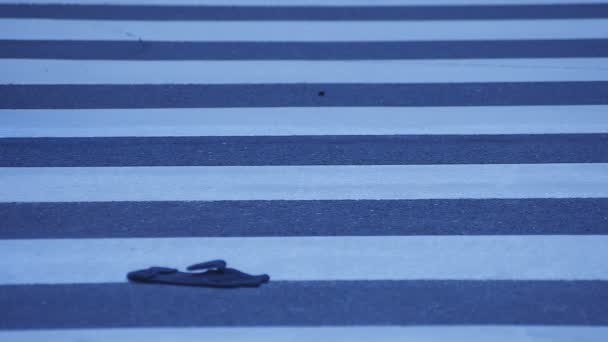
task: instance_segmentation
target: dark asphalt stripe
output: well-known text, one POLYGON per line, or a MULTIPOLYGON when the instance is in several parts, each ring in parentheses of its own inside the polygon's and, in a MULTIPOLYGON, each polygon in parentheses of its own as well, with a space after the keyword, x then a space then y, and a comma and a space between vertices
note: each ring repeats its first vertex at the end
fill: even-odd
POLYGON ((573 199, 509 199, 403 200, 252 201, 174 202, 0 203, 0 239, 87 238, 162 237, 297 236, 469 235, 608 235, 608 199, 573 199))
POLYGON ((608 4, 562 4, 540 5, 475 5, 445 6, 184 6, 124 5, 70 5, 50 4, 42 5, 20 4, 1 4, 0 9, 0 18, 33 18, 135 20, 293 20, 423 20, 530 19, 583 18, 608 18, 608 4))
MULTIPOLYGON (((0 322, 0 329, 21 329, 180 326, 268 326, 345 325, 448 325, 477 324, 608 325, 608 305, 603 305, 608 299, 608 282, 600 281, 338 281, 274 282, 252 289, 216 289, 134 284, 27 285, 0 287, 0 305, 3 309, 3 318, 0 322)), ((272 276, 272 265, 268 265, 268 273, 272 276)))
POLYGON ((148 60, 350 60, 373 59, 379 60, 390 59, 469 59, 492 58, 551 58, 574 57, 608 57, 608 39, 577 39, 575 40, 513 40, 469 41, 375 42, 170 42, 148 41, 102 41, 28 40, 0 40, 0 58, 65 59, 148 60))
POLYGON ((44 138, 0 138, 0 167, 145 166, 239 166, 282 165, 356 165, 459 164, 597 163, 608 162, 608 134, 541 134, 537 135, 441 135, 311 136, 157 137, 44 138))
POLYGON ((447 83, 423 84, 253 84, 206 85, 202 84, 150 85, 0 85, 0 109, 99 108, 152 108, 287 107, 358 106, 487 106, 608 104, 608 81, 589 82, 522 82, 500 83, 447 83))

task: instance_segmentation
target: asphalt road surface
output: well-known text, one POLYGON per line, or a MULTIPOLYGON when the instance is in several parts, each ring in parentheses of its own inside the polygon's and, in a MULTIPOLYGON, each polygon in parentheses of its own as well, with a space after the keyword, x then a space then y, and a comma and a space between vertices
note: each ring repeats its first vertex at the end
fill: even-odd
POLYGON ((0 340, 5 341, 510 341, 608 341, 608 2, 575 0, 67 0, 0 0, 0 340), (151 266, 179 267, 218 258, 246 272, 270 274, 271 282, 258 288, 218 289, 128 283, 126 272, 151 266))

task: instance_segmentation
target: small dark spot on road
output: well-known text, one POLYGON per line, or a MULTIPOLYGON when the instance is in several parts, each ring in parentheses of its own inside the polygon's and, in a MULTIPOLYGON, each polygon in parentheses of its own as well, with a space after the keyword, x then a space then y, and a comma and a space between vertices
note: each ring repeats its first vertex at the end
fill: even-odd
POLYGON ((319 97, 321 97, 325 96, 325 91, 319 91, 318 94, 319 97))

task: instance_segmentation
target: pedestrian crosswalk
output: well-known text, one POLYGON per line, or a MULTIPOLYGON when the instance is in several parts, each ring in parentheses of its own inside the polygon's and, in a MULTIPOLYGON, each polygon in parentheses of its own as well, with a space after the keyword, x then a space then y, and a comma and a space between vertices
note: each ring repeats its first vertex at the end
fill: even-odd
POLYGON ((608 3, 573 0, 283 0, 0 0, 0 281, 0 341, 264 340, 435 341, 604 341, 608 336, 608 248, 608 3), (176 267, 219 258, 249 273, 269 273, 271 282, 259 288, 230 290, 129 284, 125 273, 154 265, 176 267))

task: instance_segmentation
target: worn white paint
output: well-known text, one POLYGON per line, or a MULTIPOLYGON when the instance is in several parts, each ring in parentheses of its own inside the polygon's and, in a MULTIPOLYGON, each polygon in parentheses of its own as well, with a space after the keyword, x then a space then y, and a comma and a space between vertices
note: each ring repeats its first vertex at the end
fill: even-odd
POLYGON ((193 263, 221 257, 229 261, 229 265, 252 274, 270 273, 271 280, 428 280, 446 279, 467 280, 608 280, 608 236, 601 235, 561 236, 542 236, 413 236, 317 237, 242 237, 73 239, 0 240, 1 285, 38 283, 43 284, 124 282, 127 272, 151 266, 185 267, 193 263))
POLYGON ((0 59, 0 82, 6 84, 203 84, 314 83, 438 83, 493 82, 562 81, 608 81, 608 58, 559 58, 555 59, 532 59, 418 60, 362 61, 136 61, 17 59, 0 59))
POLYGON ((87 109, 0 110, 0 137, 108 137, 131 136, 271 136, 308 135, 371 135, 416 134, 438 135, 443 134, 530 134, 561 133, 608 133, 608 105, 590 105, 586 106, 512 106, 464 107, 322 107, 300 108, 295 107, 277 108, 177 108, 155 109, 87 109))
POLYGON ((608 197, 608 163, 585 164, 564 164, 408 165, 336 166, 231 166, 141 167, 0 167, 0 202, 150 201, 171 200, 314 200, 333 199, 417 199, 440 198, 535 198, 608 197))
POLYGON ((276 41, 280 42, 325 41, 408 41, 459 40, 495 40, 506 39, 510 40, 533 39, 602 39, 608 37, 608 19, 558 19, 536 20, 507 20, 498 22, 494 20, 436 20, 414 21, 268 21, 134 21, 112 20, 68 20, 46 19, 0 19, 0 39, 37 40, 41 39, 62 40, 177 41, 276 41))
POLYGON ((40 341, 53 342, 79 341, 96 342, 122 342, 145 341, 171 342, 175 341, 188 342, 213 341, 238 342, 245 341, 261 342, 290 341, 294 342, 327 341, 367 342, 371 341, 398 342, 406 341, 429 342, 443 341, 458 342, 482 341, 487 342, 545 342, 549 341, 560 342, 582 341, 587 342, 604 342, 608 337, 608 327, 576 326, 527 326, 523 325, 513 326, 442 326, 355 326, 345 327, 233 327, 187 328, 132 328, 31 330, 0 331, 0 340, 16 342, 36 342, 40 341))

